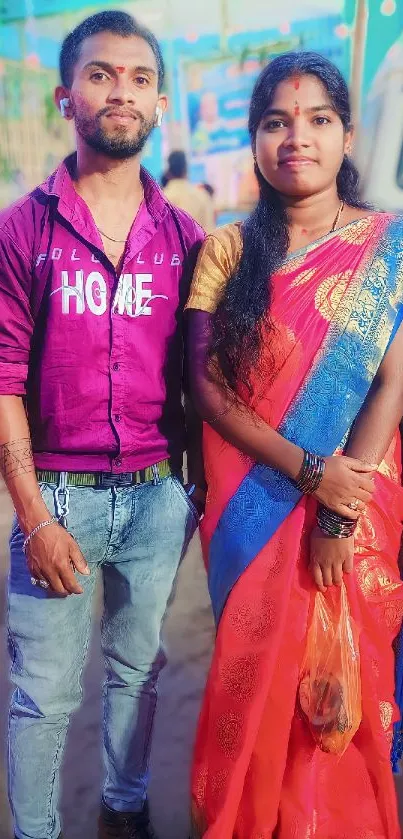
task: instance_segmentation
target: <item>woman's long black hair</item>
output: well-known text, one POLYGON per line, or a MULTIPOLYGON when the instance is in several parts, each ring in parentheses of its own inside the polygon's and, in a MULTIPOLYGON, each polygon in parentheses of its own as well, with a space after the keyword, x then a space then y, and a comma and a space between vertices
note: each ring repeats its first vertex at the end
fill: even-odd
MULTIPOLYGON (((218 308, 214 319, 211 352, 218 360, 218 365, 228 385, 235 391, 237 382, 241 381, 248 384, 250 372, 258 363, 264 327, 266 339, 271 327, 269 313, 271 294, 271 277, 282 263, 287 253, 289 242, 286 211, 278 193, 267 183, 255 163, 255 171, 259 185, 260 196, 258 204, 242 226, 243 251, 237 272, 229 279, 225 296, 218 308)), ((330 61, 313 52, 291 52, 276 58, 262 71, 255 85, 251 99, 249 115, 249 131, 253 150, 255 148, 257 131, 265 112, 273 100, 277 86, 283 81, 296 76, 313 75, 323 84, 346 132, 351 126, 351 113, 347 84, 339 71, 330 61)), ((367 206, 360 200, 358 187, 359 181, 358 172, 351 160, 345 155, 337 179, 337 188, 340 199, 350 206, 363 208, 367 206)))

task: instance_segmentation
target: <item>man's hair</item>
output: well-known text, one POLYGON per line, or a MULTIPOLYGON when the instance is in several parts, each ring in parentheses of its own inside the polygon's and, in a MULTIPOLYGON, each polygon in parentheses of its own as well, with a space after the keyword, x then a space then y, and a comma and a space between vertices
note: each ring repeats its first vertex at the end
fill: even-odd
POLYGON ((158 71, 158 90, 161 91, 164 82, 165 72, 164 63, 159 43, 152 32, 138 23, 131 15, 121 11, 105 11, 90 16, 80 23, 73 31, 68 34, 62 43, 59 60, 60 78, 65 87, 70 88, 73 80, 74 68, 79 59, 82 44, 86 39, 99 33, 108 32, 124 38, 136 36, 146 41, 154 53, 158 71))
POLYGON ((183 178, 187 173, 187 165, 186 156, 184 152, 180 150, 171 152, 168 158, 168 164, 169 174, 174 178, 183 178))

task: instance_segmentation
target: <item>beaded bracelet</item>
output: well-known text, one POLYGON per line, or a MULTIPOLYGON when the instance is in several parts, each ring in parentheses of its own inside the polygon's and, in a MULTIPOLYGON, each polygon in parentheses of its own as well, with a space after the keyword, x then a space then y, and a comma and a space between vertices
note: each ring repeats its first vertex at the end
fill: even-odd
POLYGON ((60 518, 56 516, 52 516, 51 519, 46 520, 38 524, 28 535, 25 539, 22 547, 24 554, 26 554, 26 550, 30 542, 35 535, 44 527, 58 522, 60 518))
POLYGON ((306 450, 304 450, 304 456, 302 465, 299 473, 295 481, 297 487, 303 494, 312 494, 318 489, 323 477, 325 469, 325 460, 321 457, 306 450))
POLYGON ((320 505, 318 509, 317 518, 317 522, 320 529, 324 534, 338 538, 348 538, 353 535, 357 526, 357 520, 352 520, 344 517, 338 514, 324 506, 320 505))

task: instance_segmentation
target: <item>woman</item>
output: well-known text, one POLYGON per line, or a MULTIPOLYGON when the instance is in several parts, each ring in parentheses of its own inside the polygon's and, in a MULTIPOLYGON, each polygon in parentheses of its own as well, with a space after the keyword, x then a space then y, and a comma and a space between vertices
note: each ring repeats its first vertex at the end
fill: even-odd
POLYGON ((200 719, 193 770, 193 834, 211 839, 396 839, 400 835, 390 758, 393 722, 395 718, 392 640, 401 626, 403 595, 397 564, 403 510, 397 429, 403 410, 403 328, 403 220, 370 210, 358 200, 357 173, 349 158, 352 136, 347 86, 336 67, 313 53, 290 54, 275 59, 262 73, 252 95, 249 126, 260 193, 259 205, 243 225, 228 225, 206 239, 199 258, 188 305, 190 373, 195 401, 205 420, 205 460, 209 496, 201 535, 209 570, 209 586, 218 627, 216 645, 200 719), (351 614, 359 629, 363 711, 360 729, 341 758, 316 748, 298 701, 300 674, 315 591, 337 601, 344 578, 351 614))

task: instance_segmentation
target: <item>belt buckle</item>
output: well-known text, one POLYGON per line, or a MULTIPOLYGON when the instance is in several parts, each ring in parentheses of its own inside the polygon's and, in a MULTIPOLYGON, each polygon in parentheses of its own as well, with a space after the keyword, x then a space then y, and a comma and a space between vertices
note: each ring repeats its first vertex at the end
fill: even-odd
POLYGON ((133 476, 132 472, 116 474, 102 472, 100 478, 100 486, 106 488, 110 488, 115 486, 122 487, 127 487, 132 485, 133 481, 133 476))

